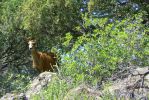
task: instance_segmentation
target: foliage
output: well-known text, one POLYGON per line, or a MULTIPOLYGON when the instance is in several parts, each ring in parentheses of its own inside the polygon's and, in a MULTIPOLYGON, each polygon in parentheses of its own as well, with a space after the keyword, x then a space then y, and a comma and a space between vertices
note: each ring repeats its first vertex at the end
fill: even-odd
POLYGON ((129 17, 132 16, 140 11, 146 11, 149 15, 149 9, 148 11, 149 5, 148 6, 149 2, 146 0, 141 0, 143 1, 137 0, 130 0, 132 1, 128 0, 105 0, 107 1, 99 0, 83 0, 87 2, 87 6, 88 12, 92 13, 93 16, 98 17, 103 17, 107 16, 112 18, 114 17, 121 18, 125 18, 129 16, 129 17))
MULTIPOLYGON (((109 23, 107 24, 108 19, 106 18, 98 19, 96 18, 92 19, 85 17, 84 19, 85 23, 84 26, 86 27, 92 24, 97 26, 99 27, 95 29, 91 32, 87 33, 82 36, 78 37, 76 42, 74 44, 71 51, 65 54, 65 55, 62 59, 62 73, 65 75, 71 76, 77 80, 91 80, 93 81, 97 79, 100 81, 102 79, 110 76, 118 69, 118 65, 122 63, 128 63, 128 62, 140 65, 140 66, 144 66, 148 65, 148 56, 149 54, 147 53, 148 49, 148 35, 145 34, 146 29, 142 28, 144 27, 141 23, 142 19, 141 21, 142 14, 138 14, 133 17, 134 18, 129 18, 121 20, 117 20, 116 19, 114 23, 109 23)), ((64 45, 67 46, 69 40, 70 43, 71 36, 69 32, 66 38, 66 42, 64 42, 64 45)))
MULTIPOLYGON (((51 48, 58 52, 60 54, 61 62, 59 62, 60 68, 60 73, 65 76, 70 76, 73 78, 76 86, 80 80, 89 82, 94 83, 100 82, 104 78, 110 77, 113 73, 117 71, 120 63, 132 63, 141 66, 145 66, 149 65, 149 43, 148 32, 149 34, 148 26, 148 9, 149 5, 147 0, 142 1, 138 0, 127 1, 122 3, 121 0, 110 0, 106 1, 100 0, 90 0, 88 3, 88 0, 2 0, 0 3, 0 71, 0 81, 1 79, 0 86, 1 90, 0 95, 1 96, 7 92, 18 90, 20 91, 25 89, 27 84, 34 75, 36 75, 31 69, 30 58, 30 54, 28 50, 27 45, 25 38, 29 36, 32 36, 36 38, 38 43, 38 49, 42 51, 51 51, 51 48), (81 11, 80 8, 87 9, 86 11, 81 11), (7 72, 4 74, 1 72, 7 72), (67 36, 64 38, 65 34, 67 36)), ((60 98, 64 96, 63 92, 67 92, 67 89, 71 87, 66 82, 57 80, 52 83, 47 90, 42 93, 44 96, 46 93, 47 97, 45 98, 60 98)), ((37 98, 41 98, 38 95, 37 98)))
POLYGON ((70 89, 70 84, 67 84, 65 80, 61 80, 57 77, 56 76, 53 80, 52 78, 52 81, 49 85, 47 89, 45 89, 41 92, 39 92, 41 93, 37 95, 33 95, 32 98, 34 100, 38 100, 42 99, 49 100, 56 100, 61 99, 62 100, 62 99, 66 94, 69 87, 70 89))
POLYGON ((53 37, 54 36, 58 36, 62 35, 66 32, 71 30, 77 24, 76 22, 80 20, 79 7, 80 9, 80 2, 75 2, 71 0, 61 0, 57 1, 53 0, 39 0, 41 1, 33 0, 28 0, 24 2, 21 7, 21 16, 24 16, 24 18, 22 22, 22 27, 27 30, 30 30, 31 33, 37 34, 41 34, 45 35, 45 34, 49 35, 53 37))
MULTIPOLYGON (((40 99, 49 100, 64 100, 75 99, 73 100, 80 99, 78 100, 82 99, 85 100, 92 99, 90 100, 94 99, 93 100, 97 97, 93 96, 88 96, 89 93, 86 92, 88 91, 82 90, 75 91, 78 85, 78 82, 71 83, 70 79, 69 81, 65 78, 66 79, 61 79, 57 77, 55 77, 49 84, 49 86, 43 90, 37 95, 32 95, 31 100, 42 100, 40 99), (78 92, 80 93, 77 93, 78 92)), ((81 86, 80 88, 82 88, 81 86)))
POLYGON ((22 71, 21 74, 17 72, 15 71, 17 70, 12 69, 8 69, 7 72, 4 72, 3 75, 0 75, 0 80, 1 78, 0 84, 0 88, 1 88, 0 92, 0 96, 6 95, 4 94, 7 93, 11 93, 9 92, 14 93, 16 93, 24 91, 27 89, 27 85, 28 85, 30 81, 33 77, 33 76, 38 74, 34 73, 35 74, 31 76, 29 72, 29 70, 27 74, 26 71, 22 71))
MULTIPOLYGON (((53 46, 59 45, 59 41, 64 33, 72 28, 76 25, 76 21, 73 20, 80 20, 79 17, 79 2, 74 2, 71 0, 63 0, 59 1, 51 0, 43 0, 39 1, 35 0, 3 0, 4 1, 0 1, 0 51, 1 49, 0 56, 0 77, 2 89, 2 91, 0 91, 0 95, 4 94, 5 93, 9 90, 10 92, 14 90, 14 89, 19 90, 16 86, 12 86, 11 83, 12 79, 8 80, 7 81, 7 77, 15 76, 16 74, 21 77, 20 78, 20 80, 15 80, 20 82, 21 80, 24 81, 24 85, 21 85, 23 88, 28 80, 29 82, 29 78, 25 79, 27 80, 21 78, 29 74, 30 77, 34 76, 35 73, 31 70, 31 64, 30 55, 25 38, 29 36, 33 36, 37 39, 38 43, 38 49, 42 51, 51 51, 49 47, 55 47, 53 46), (3 71, 8 73, 7 74, 3 76, 3 71), (9 85, 4 86, 6 82, 8 85, 9 83, 10 87, 7 86, 9 85), (8 88, 12 87, 11 89, 8 88), (24 73, 21 72, 24 71, 24 73), (8 72, 6 71, 9 70, 8 72)), ((14 80, 12 83, 16 84, 17 86, 17 84, 14 80)))

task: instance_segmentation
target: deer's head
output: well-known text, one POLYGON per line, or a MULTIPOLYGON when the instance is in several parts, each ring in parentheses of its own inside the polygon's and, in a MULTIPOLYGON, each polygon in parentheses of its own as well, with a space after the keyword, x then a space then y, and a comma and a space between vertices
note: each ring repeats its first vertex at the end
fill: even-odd
POLYGON ((29 50, 30 50, 34 49, 36 44, 36 40, 35 40, 31 38, 27 38, 28 46, 29 46, 29 50))

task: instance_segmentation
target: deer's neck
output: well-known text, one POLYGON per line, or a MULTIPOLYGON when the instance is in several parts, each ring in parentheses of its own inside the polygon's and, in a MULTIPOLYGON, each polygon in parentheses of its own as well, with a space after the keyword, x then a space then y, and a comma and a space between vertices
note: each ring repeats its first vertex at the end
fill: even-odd
POLYGON ((34 62, 38 63, 39 61, 39 53, 34 49, 32 49, 31 54, 32 52, 32 57, 34 61, 34 62))

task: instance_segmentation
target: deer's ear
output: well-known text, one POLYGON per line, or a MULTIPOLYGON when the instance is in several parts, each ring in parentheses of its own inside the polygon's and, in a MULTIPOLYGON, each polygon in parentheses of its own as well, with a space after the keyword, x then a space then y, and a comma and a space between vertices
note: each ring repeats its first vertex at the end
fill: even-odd
POLYGON ((32 40, 34 44, 35 42, 36 44, 36 40, 32 40))
POLYGON ((33 40, 33 41, 35 40, 31 37, 25 37, 25 41, 28 41, 26 42, 33 40))

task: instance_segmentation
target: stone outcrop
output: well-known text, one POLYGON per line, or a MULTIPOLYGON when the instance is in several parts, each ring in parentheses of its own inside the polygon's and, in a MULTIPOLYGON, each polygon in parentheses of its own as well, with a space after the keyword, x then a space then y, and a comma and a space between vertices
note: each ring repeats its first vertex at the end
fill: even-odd
POLYGON ((137 68, 133 70, 130 71, 130 75, 127 77, 123 79, 118 79, 111 83, 114 83, 105 90, 107 91, 111 94, 118 98, 118 99, 122 98, 126 100, 141 100, 139 99, 143 100, 141 99, 145 100, 144 99, 146 100, 148 98, 149 100, 148 95, 149 97, 149 71, 148 67, 144 67, 146 68, 137 68))
POLYGON ((29 100, 32 95, 37 94, 43 89, 46 87, 47 87, 47 85, 51 82, 53 77, 56 77, 56 73, 48 72, 44 72, 42 73, 38 76, 34 78, 30 85, 28 89, 25 93, 16 94, 10 93, 8 93, 1 98, 0 99, 1 100, 29 100))
MULTIPOLYGON (((100 100, 100 99, 104 98, 105 95, 109 94, 113 96, 113 100, 114 99, 122 100, 120 99, 127 100, 148 100, 149 98, 149 71, 148 67, 144 67, 146 68, 141 68, 131 69, 127 72, 127 76, 126 76, 122 78, 116 78, 115 80, 111 81, 111 85, 107 87, 100 89, 94 88, 86 84, 82 84, 73 88, 69 90, 68 91, 64 97, 63 100, 73 100, 75 96, 80 96, 82 93, 90 99, 100 100)), ((25 93, 15 94, 8 93, 1 98, 0 100, 30 100, 30 97, 35 94, 38 94, 43 91, 40 91, 49 85, 53 78, 57 76, 56 73, 47 72, 43 72, 38 76, 34 78, 30 85, 28 89, 25 93)), ((122 75, 121 73, 120 75, 122 75)))

